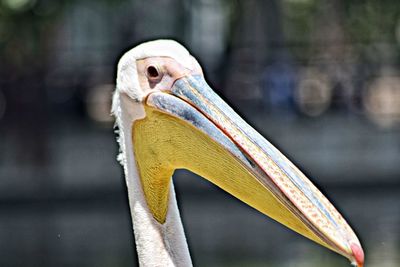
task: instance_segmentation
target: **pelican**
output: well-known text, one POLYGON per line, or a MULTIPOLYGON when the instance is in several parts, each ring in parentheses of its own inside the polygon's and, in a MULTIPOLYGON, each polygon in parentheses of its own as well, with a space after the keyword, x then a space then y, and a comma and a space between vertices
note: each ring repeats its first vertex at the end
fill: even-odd
POLYGON ((172 179, 173 172, 177 169, 187 169, 206 179, 264 214, 317 243, 348 258, 351 262, 359 267, 363 266, 364 254, 359 241, 351 228, 334 207, 297 167, 230 108, 206 83, 200 65, 182 45, 172 40, 157 40, 140 44, 123 55, 118 64, 116 87, 113 97, 112 112, 116 119, 120 149, 119 160, 124 169, 138 258, 140 266, 192 266, 191 259, 177 205, 172 179))

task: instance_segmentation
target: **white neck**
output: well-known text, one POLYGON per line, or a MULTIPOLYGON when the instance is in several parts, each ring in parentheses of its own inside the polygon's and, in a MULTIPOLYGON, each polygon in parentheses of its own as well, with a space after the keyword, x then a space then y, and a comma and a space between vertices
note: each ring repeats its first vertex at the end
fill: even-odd
MULTIPOLYGON (((119 139, 121 154, 119 159, 124 168, 129 197, 129 201, 134 231, 137 251, 140 265, 144 267, 151 266, 192 266, 192 264, 180 216, 176 201, 174 188, 171 179, 171 185, 167 217, 165 223, 161 224, 154 219, 148 208, 144 195, 134 157, 132 138, 132 122, 140 116, 145 116, 144 111, 137 109, 124 109, 124 105, 119 101, 128 101, 123 96, 116 94, 113 99, 120 103, 118 110, 113 110, 116 116, 120 134, 119 139), (135 110, 135 114, 128 110, 135 110), (120 98, 118 101, 114 98, 120 98)), ((139 105, 131 102, 130 105, 139 105)))

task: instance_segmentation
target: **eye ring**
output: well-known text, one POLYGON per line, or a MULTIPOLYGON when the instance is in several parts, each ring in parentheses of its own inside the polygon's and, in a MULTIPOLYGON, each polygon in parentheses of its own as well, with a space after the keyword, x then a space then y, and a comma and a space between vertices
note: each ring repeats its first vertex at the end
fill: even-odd
POLYGON ((146 75, 149 80, 149 81, 153 82, 157 82, 157 81, 161 80, 161 79, 163 75, 160 69, 157 65, 148 65, 146 69, 146 75))

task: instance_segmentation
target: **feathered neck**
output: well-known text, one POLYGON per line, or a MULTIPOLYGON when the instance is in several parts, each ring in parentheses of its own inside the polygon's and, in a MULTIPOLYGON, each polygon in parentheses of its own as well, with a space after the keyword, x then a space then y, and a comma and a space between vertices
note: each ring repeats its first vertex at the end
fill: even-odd
POLYGON ((118 159, 123 167, 128 191, 128 195, 136 245, 140 266, 192 266, 191 260, 179 212, 176 201, 173 184, 171 184, 168 211, 165 224, 161 224, 154 219, 148 208, 144 195, 139 174, 136 165, 134 151, 133 153, 134 140, 132 140, 132 126, 135 120, 145 117, 145 115, 142 105, 132 100, 126 95, 122 95, 118 90, 113 97, 113 113, 116 118, 116 126, 118 130, 118 136, 117 140, 120 147, 120 152, 118 159))

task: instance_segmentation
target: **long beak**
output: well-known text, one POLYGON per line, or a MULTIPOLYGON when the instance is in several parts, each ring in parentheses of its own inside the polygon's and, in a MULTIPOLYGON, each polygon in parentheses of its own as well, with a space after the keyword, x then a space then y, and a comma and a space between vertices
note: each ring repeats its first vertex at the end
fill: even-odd
POLYGON ((202 76, 187 76, 176 80, 172 88, 166 92, 155 92, 148 95, 146 103, 146 118, 133 124, 133 139, 138 168, 140 172, 144 193, 150 209, 156 219, 161 223, 165 222, 168 206, 170 177, 175 169, 186 168, 200 175, 266 215, 308 238, 346 257, 359 266, 363 266, 364 256, 360 243, 350 227, 334 207, 310 181, 286 157, 234 112, 207 84, 202 76))

